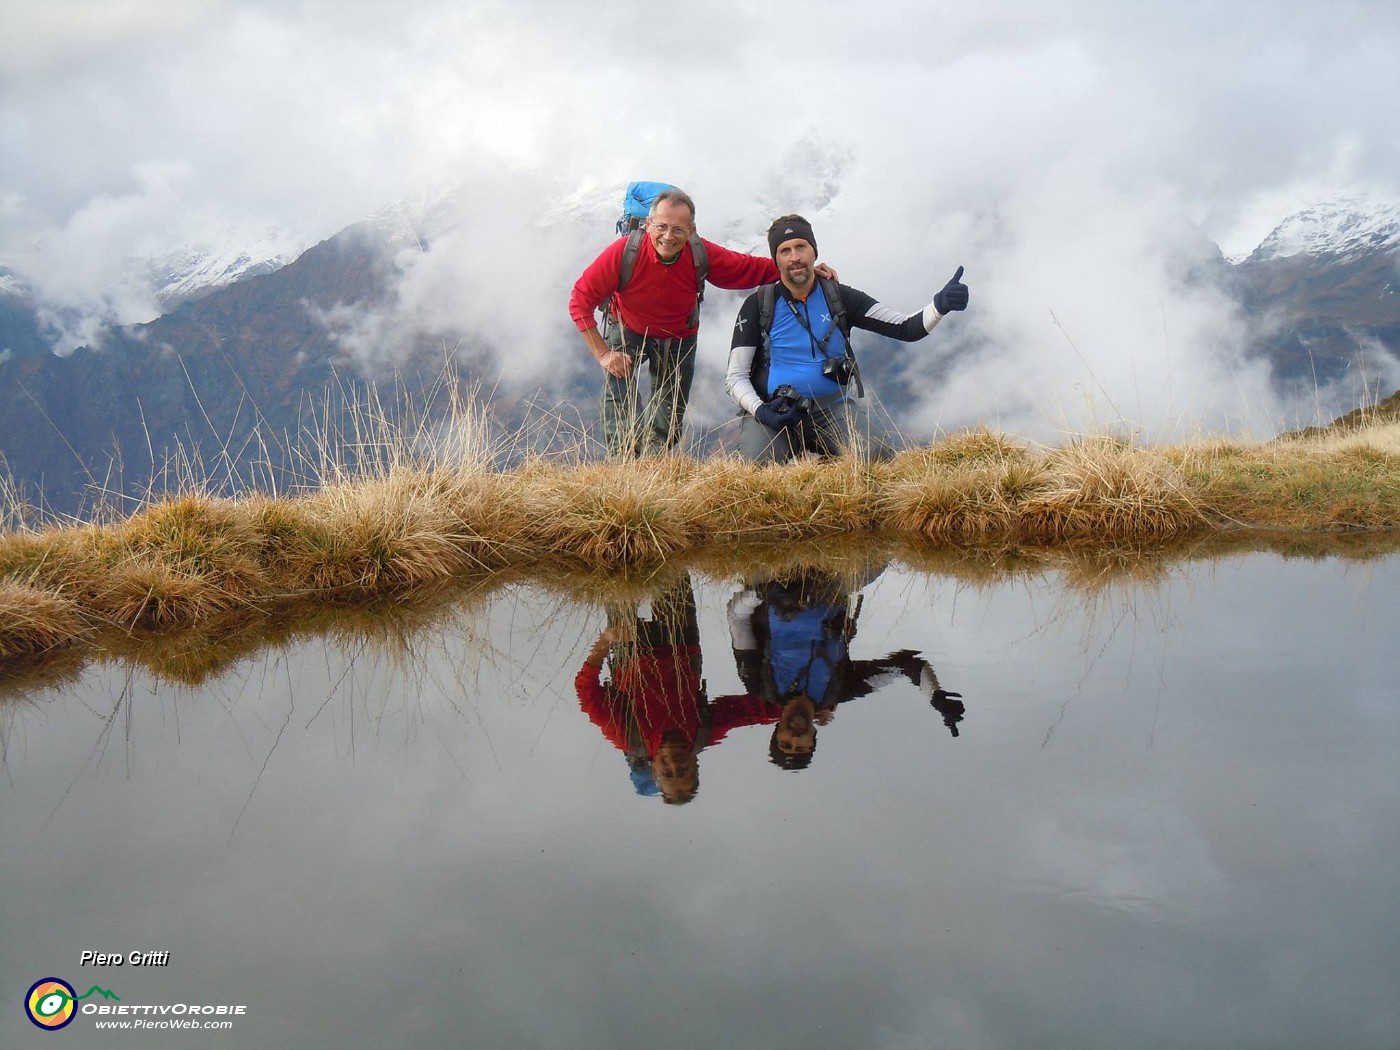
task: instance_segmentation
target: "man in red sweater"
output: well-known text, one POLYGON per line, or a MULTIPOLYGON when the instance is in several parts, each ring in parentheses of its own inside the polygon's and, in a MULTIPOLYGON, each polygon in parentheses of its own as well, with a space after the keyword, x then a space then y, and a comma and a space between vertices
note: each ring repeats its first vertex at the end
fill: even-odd
POLYGON ((639 618, 636 606, 609 608, 607 628, 600 634, 576 676, 575 687, 582 709, 612 743, 626 755, 635 789, 643 795, 659 794, 667 804, 680 805, 693 800, 699 785, 698 752, 721 741, 732 728, 776 721, 780 707, 755 696, 736 696, 717 702, 708 701, 702 670, 698 617, 690 577, 686 573, 672 586, 653 598, 651 618, 639 618), (610 664, 611 681, 603 682, 604 661, 610 664))
MULTIPOLYGON (((574 285, 570 301, 570 314, 605 374, 601 411, 605 442, 611 458, 630 458, 669 451, 678 444, 694 371, 700 289, 693 246, 697 240, 694 201, 682 190, 672 189, 661 192, 652 205, 631 277, 620 292, 618 286, 627 237, 618 238, 589 265, 574 285), (644 408, 639 412, 638 359, 647 361, 650 389, 644 408), (610 297, 613 320, 606 341, 593 315, 610 297)), ((742 254, 705 240, 703 245, 708 257, 708 281, 724 289, 747 289, 778 280, 778 269, 771 259, 742 254)))

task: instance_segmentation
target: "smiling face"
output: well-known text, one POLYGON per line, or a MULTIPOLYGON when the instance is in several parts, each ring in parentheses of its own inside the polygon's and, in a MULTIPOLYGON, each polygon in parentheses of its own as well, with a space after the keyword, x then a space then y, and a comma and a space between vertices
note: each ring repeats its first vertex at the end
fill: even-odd
POLYGON ((692 234, 694 217, 689 208, 683 204, 667 200, 660 200, 648 218, 648 235, 659 257, 665 261, 671 261, 678 256, 692 234))
POLYGON ((663 799, 672 804, 688 802, 698 790, 698 760, 689 743, 668 733, 659 747, 652 761, 652 773, 663 799))
POLYGON ((805 296, 811 286, 815 273, 816 250, 806 239, 794 238, 781 243, 773 256, 784 284, 795 294, 805 296))

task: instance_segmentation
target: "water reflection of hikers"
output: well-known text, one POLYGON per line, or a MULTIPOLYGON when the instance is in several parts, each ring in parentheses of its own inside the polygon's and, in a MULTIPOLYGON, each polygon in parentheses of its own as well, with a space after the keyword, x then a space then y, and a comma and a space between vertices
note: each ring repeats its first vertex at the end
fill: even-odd
POLYGON ((833 575, 813 570, 803 570, 785 578, 764 581, 735 593, 729 604, 729 621, 737 671, 750 695, 782 708, 770 742, 770 760, 784 769, 804 769, 812 760, 818 727, 832 721, 837 704, 868 695, 900 674, 923 690, 955 738, 965 710, 958 693, 943 691, 931 666, 914 650, 901 650, 875 660, 852 660, 849 652, 863 595, 853 594, 833 575))
POLYGON ((695 600, 688 575, 652 601, 651 618, 638 617, 636 605, 608 608, 608 627, 600 634, 576 676, 575 685, 583 711, 627 757, 635 789, 642 795, 660 795, 669 805, 689 802, 698 791, 698 751, 717 743, 735 726, 774 722, 779 709, 754 697, 727 697, 711 703, 706 698, 695 600), (605 659, 609 665, 611 681, 601 680, 605 659))

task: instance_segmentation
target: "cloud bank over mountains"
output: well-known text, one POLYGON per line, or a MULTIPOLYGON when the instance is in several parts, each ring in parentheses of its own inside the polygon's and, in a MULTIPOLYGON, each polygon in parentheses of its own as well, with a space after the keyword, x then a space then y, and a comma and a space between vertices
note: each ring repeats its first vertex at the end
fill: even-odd
MULTIPOLYGON (((0 79, 0 260, 26 277, 64 339, 96 339, 101 325, 146 320, 161 308, 145 263, 197 246, 290 254, 396 202, 435 201, 430 239, 401 244, 393 301, 330 318, 347 350, 368 369, 392 366, 411 331, 467 334, 509 385, 550 390, 593 367, 566 318, 567 292, 580 269, 608 241, 615 197, 631 177, 672 180, 697 196, 702 233, 736 247, 762 249, 762 231, 775 213, 804 210, 841 278, 900 308, 919 309, 960 263, 972 290, 972 308, 905 352, 903 379, 917 394, 913 434, 980 421, 1036 437, 1111 425, 1162 438, 1201 428, 1266 433, 1295 424, 1298 407, 1277 402, 1260 367, 1240 359, 1247 333, 1228 290, 1204 277, 1219 255, 1245 256, 1289 213, 1339 188, 1400 201, 1400 147, 1385 100, 1400 96, 1400 12, 1375 4, 1010 2, 977 5, 694 3, 677 24, 643 3, 488 2, 234 2, 67 4, 64 18, 39 0, 5 0, 0 79)), ((735 298, 712 293, 696 390, 696 420, 719 420, 730 411, 719 390, 735 298)))

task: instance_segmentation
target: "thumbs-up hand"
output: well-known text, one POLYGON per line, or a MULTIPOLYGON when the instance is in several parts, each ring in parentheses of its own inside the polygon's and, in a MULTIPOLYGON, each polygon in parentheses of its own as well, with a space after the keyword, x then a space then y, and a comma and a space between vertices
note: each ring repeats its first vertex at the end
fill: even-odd
POLYGON ((951 279, 934 297, 933 304, 939 314, 944 315, 952 311, 966 310, 969 300, 969 291, 966 285, 960 282, 965 268, 960 265, 951 279))

